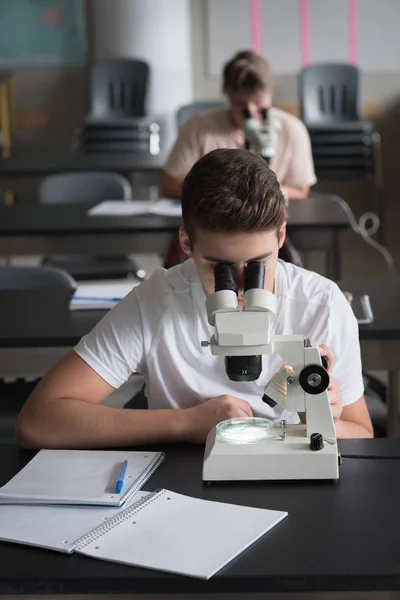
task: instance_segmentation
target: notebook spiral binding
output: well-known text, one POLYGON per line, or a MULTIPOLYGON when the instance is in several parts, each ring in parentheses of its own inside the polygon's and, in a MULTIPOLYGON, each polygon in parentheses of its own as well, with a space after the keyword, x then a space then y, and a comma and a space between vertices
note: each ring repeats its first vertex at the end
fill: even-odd
POLYGON ((125 521, 141 511, 141 510, 167 492, 165 489, 159 489, 138 500, 138 501, 113 517, 109 519, 102 524, 98 526, 88 533, 84 535, 75 542, 73 546, 73 550, 77 550, 81 549, 95 541, 125 521))
POLYGON ((136 494, 158 468, 163 461, 165 457, 165 453, 159 453, 153 460, 149 465, 143 472, 131 485, 128 489, 123 496, 124 503, 128 501, 134 494, 136 494))

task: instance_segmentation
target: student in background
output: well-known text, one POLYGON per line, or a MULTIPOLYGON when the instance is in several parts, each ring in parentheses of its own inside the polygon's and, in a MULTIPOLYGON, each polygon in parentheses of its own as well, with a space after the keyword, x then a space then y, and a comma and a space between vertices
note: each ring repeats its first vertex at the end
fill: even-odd
POLYGON ((304 335, 325 347, 321 353, 327 355, 331 377, 328 393, 338 437, 372 437, 372 427, 364 397, 357 321, 348 302, 336 284, 316 274, 278 259, 278 252, 285 239, 287 203, 274 174, 261 157, 246 150, 219 149, 207 154, 195 164, 185 179, 181 196, 184 227, 180 231, 181 246, 189 260, 168 270, 158 269, 151 278, 133 289, 71 352, 42 379, 23 408, 18 420, 19 442, 28 447, 79 448, 110 447, 171 442, 204 442, 209 431, 219 422, 231 417, 254 416, 267 417, 277 422, 299 423, 300 415, 277 406, 273 409, 262 401, 265 385, 284 363, 277 354, 264 357, 262 373, 257 381, 237 383, 226 375, 224 357, 212 355, 209 349, 201 347, 201 341, 211 337, 213 330, 207 320, 206 297, 214 291, 214 268, 216 263, 227 262, 233 265, 238 288, 239 304, 243 305, 245 271, 248 261, 257 260, 265 265, 265 289, 275 293, 278 308, 274 328, 275 334, 304 335), (127 410, 101 405, 102 401, 116 388, 125 383, 133 372, 144 375, 149 410, 127 410))
MULTIPOLYGON (((220 148, 240 149, 245 147, 245 138, 243 130, 244 117, 243 113, 245 109, 249 110, 252 116, 261 119, 261 109, 270 108, 270 117, 280 122, 281 131, 278 145, 270 166, 275 173, 282 190, 289 199, 307 199, 310 187, 316 183, 309 135, 304 125, 297 117, 272 106, 273 79, 269 63, 261 56, 251 51, 240 51, 224 66, 222 88, 228 102, 228 107, 202 113, 189 120, 182 129, 167 161, 160 182, 160 196, 164 197, 179 198, 183 180, 195 162, 210 151, 220 148)), ((173 241, 164 264, 167 268, 179 262, 185 258, 181 251, 177 237, 173 241)), ((299 256, 287 239, 280 253, 280 258, 301 265, 299 256)))

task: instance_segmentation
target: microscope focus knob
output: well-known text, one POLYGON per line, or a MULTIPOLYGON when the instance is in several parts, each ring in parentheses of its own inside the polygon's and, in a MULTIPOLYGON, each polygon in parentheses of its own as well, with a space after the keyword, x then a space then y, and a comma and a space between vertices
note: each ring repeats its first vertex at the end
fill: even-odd
POLYGON ((328 387, 330 378, 328 372, 323 366, 316 364, 309 364, 300 371, 299 378, 299 382, 302 389, 307 393, 311 395, 316 395, 325 391, 328 387))
POLYGON ((314 451, 316 451, 320 450, 324 447, 324 443, 322 434, 320 433, 312 433, 310 437, 310 449, 314 451))

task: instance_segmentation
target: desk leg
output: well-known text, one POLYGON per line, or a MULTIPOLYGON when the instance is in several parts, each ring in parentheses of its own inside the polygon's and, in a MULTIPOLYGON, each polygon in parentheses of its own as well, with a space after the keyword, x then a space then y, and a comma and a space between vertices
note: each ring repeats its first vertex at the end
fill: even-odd
POLYGON ((400 370, 389 370, 388 375, 387 403, 388 413, 388 422, 387 426, 388 432, 388 437, 395 437, 400 435, 400 370))

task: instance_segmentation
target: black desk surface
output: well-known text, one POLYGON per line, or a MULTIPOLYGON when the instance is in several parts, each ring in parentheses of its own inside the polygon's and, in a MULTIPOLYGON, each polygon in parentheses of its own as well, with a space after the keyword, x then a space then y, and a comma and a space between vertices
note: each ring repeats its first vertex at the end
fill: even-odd
MULTIPOLYGON (((174 232, 181 224, 181 217, 139 216, 103 216, 91 217, 86 213, 92 204, 48 205, 33 204, 23 205, 17 205, 11 206, 0 205, 0 235, 14 236, 19 235, 62 235, 95 234, 134 232, 174 232)), ((338 205, 332 200, 332 196, 327 194, 311 194, 307 201, 290 201, 288 230, 300 229, 345 229, 348 225, 346 216, 338 205)))
MULTIPOLYGON (((400 461, 395 459, 379 460, 343 458, 339 484, 317 482, 299 483, 215 484, 209 487, 202 485, 201 474, 203 449, 199 446, 174 446, 164 448, 167 454, 166 460, 145 487, 148 491, 163 487, 180 493, 211 500, 288 511, 288 518, 208 581, 204 581, 100 561, 76 555, 68 556, 45 550, 0 542, 0 594, 81 594, 86 593, 119 594, 241 593, 285 591, 296 592, 305 591, 400 590, 400 547, 398 541, 398 523, 400 484, 400 461)), ((400 440, 346 441, 340 445, 342 453, 371 454, 385 455, 388 450, 400 457, 400 440)), ((33 454, 4 444, 0 449, 0 484, 4 483, 22 467, 33 454)))
POLYGON ((165 217, 154 215, 115 216, 91 216, 86 213, 95 203, 81 203, 66 205, 51 205, 33 204, 6 206, 0 204, 0 236, 15 236, 19 235, 28 236, 44 236, 49 235, 53 236, 82 235, 97 235, 128 232, 153 233, 176 232, 181 224, 181 217, 165 217))
POLYGON ((19 155, 13 156, 7 159, 0 158, 0 174, 7 176, 37 175, 64 172, 92 170, 126 172, 139 170, 148 171, 158 171, 163 168, 166 158, 165 152, 155 156, 144 153, 127 153, 77 154, 19 155))
MULTIPOLYGON (((30 314, 26 305, 26 296, 23 291, 7 292, 7 298, 0 296, 0 348, 58 346, 74 346, 84 334, 88 333, 105 314, 104 310, 80 311, 67 311, 55 316, 46 311, 39 312, 35 310, 34 315, 30 314)), ((340 282, 341 289, 355 293, 369 293, 375 320, 371 325, 360 325, 360 340, 400 340, 400 280, 398 281, 383 281, 379 282, 369 281, 340 282)), ((50 300, 47 296, 47 306, 50 300)))

